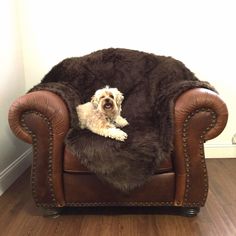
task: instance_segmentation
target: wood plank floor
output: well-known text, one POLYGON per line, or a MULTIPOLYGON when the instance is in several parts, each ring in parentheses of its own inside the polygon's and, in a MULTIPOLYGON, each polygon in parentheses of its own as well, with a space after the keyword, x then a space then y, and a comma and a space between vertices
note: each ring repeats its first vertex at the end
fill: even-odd
POLYGON ((161 212, 157 210, 148 211, 144 209, 131 211, 103 210, 95 209, 91 211, 83 210, 73 210, 65 211, 65 214, 55 219, 42 217, 42 213, 33 203, 31 196, 29 180, 30 176, 29 170, 24 173, 0 199, 0 236, 22 236, 26 235, 41 236, 65 235, 68 236, 72 235, 91 236, 154 236, 188 236, 194 235, 211 236, 236 236, 236 159, 208 159, 207 163, 210 180, 210 188, 206 205, 200 212, 198 216, 193 218, 188 218, 176 215, 169 215, 167 211, 161 212))

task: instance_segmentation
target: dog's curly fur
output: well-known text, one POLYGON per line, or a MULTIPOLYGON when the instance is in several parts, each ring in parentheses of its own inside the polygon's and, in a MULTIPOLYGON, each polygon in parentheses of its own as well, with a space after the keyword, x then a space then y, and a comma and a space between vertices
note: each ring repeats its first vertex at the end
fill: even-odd
POLYGON ((95 52, 89 55, 82 57, 65 59, 57 65, 46 75, 41 83, 30 91, 43 89, 57 93, 67 103, 70 114, 71 128, 68 133, 65 142, 68 148, 79 158, 80 162, 90 170, 96 173, 98 177, 118 189, 125 192, 129 191, 143 184, 150 176, 154 174, 162 159, 170 159, 173 148, 174 125, 173 118, 174 105, 175 101, 180 94, 189 89, 198 87, 202 87, 215 90, 209 83, 200 81, 193 74, 183 63, 170 57, 160 56, 132 50, 124 49, 115 49, 111 48, 95 52), (123 142, 97 135, 86 129, 81 129, 78 124, 78 119, 76 109, 76 105, 85 103, 90 100, 95 91, 105 86, 109 85, 114 88, 118 88, 123 93, 125 98, 122 104, 122 116, 126 117, 129 122, 122 130, 128 134, 128 138, 123 142))
POLYGON ((120 115, 121 109, 121 105, 124 97, 120 91, 116 88, 110 88, 107 85, 105 88, 97 90, 93 96, 90 102, 84 104, 78 105, 76 109, 78 115, 80 126, 82 129, 86 128, 93 132, 102 136, 111 138, 119 141, 123 141, 127 138, 127 134, 123 131, 116 127, 124 127, 128 124, 127 120, 120 115))

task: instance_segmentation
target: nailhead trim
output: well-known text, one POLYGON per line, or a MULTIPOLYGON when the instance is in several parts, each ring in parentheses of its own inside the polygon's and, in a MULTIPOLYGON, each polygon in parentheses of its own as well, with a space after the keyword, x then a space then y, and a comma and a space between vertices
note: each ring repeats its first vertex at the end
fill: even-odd
POLYGON ((192 207, 197 207, 204 206, 204 204, 206 200, 208 192, 208 179, 206 166, 204 152, 204 146, 203 148, 204 141, 204 137, 207 132, 208 131, 215 126, 217 117, 217 115, 214 111, 209 108, 202 108, 194 111, 189 115, 188 115, 183 124, 182 137, 184 153, 185 162, 186 178, 186 187, 184 197, 184 201, 183 206, 192 207), (189 193, 191 192, 190 171, 190 155, 188 149, 188 133, 189 123, 193 116, 200 112, 210 112, 212 117, 211 123, 202 133, 200 137, 199 146, 201 159, 201 163, 204 174, 203 173, 204 181, 204 192, 202 198, 199 202, 189 202, 189 193))
POLYGON ((73 207, 88 207, 105 206, 172 206, 175 204, 172 202, 93 202, 89 203, 85 202, 69 202, 71 203, 66 203, 66 206, 73 207))
POLYGON ((34 199, 37 206, 48 207, 53 207, 58 206, 57 200, 56 200, 55 196, 55 192, 52 179, 53 165, 52 166, 53 145, 53 130, 52 125, 50 121, 46 116, 39 112, 35 111, 27 111, 22 115, 21 120, 21 124, 23 128, 32 138, 33 152, 33 156, 32 173, 31 177, 32 193, 34 199), (48 184, 49 188, 50 196, 52 200, 52 203, 40 203, 40 201, 38 198, 36 189, 37 183, 36 171, 37 167, 38 152, 37 137, 26 125, 25 120, 25 116, 30 114, 33 114, 37 116, 40 116, 46 123, 48 127, 49 133, 49 139, 48 160, 48 184))

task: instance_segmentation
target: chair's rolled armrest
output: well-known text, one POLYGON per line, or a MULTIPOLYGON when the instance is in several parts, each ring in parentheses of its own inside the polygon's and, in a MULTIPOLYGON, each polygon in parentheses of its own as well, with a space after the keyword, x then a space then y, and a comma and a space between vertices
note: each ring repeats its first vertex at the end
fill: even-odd
POLYGON ((212 139, 219 135, 224 129, 227 123, 228 113, 226 105, 220 97, 215 92, 202 88, 197 88, 189 90, 181 95, 176 101, 175 106, 175 136, 174 140, 175 147, 174 160, 175 164, 176 178, 177 184, 176 201, 177 205, 203 206, 206 199, 208 188, 208 182, 204 151, 204 142, 207 140, 212 139))
POLYGON ((9 113, 9 123, 12 130, 16 136, 25 141, 33 144, 32 184, 32 191, 35 202, 38 206, 47 207, 56 207, 64 205, 64 197, 62 179, 62 167, 64 152, 64 139, 69 127, 69 113, 65 103, 59 96, 51 92, 45 91, 35 91, 27 94, 17 99, 10 108, 9 113))
MULTIPOLYGON (((228 112, 226 104, 223 101, 216 93, 210 90, 202 88, 193 89, 189 90, 181 95, 177 100, 175 106, 175 121, 177 132, 181 131, 182 125, 186 120, 188 118, 194 114, 201 112, 211 112, 212 122, 211 126, 204 132, 204 140, 206 141, 214 138, 220 134, 224 129, 226 125, 228 117, 228 112)), ((208 121, 204 119, 207 117, 203 117, 203 121, 208 121)), ((199 129, 201 126, 196 127, 199 129)))
POLYGON ((66 106, 62 99, 54 93, 46 91, 35 91, 37 92, 32 92, 22 96, 16 99, 11 106, 9 110, 8 120, 10 127, 17 137, 28 143, 32 143, 32 137, 30 133, 25 128, 22 122, 24 115, 28 113, 33 112, 40 114, 47 118, 51 123, 53 127, 53 134, 56 136, 62 136, 68 131, 69 125, 69 114, 66 106))

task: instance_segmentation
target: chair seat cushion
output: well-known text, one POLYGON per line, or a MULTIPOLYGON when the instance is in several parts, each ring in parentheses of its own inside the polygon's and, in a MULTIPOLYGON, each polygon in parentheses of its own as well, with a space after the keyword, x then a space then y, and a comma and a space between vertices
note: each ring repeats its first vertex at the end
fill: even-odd
MULTIPOLYGON (((64 172, 70 173, 85 174, 91 174, 92 172, 87 168, 83 165, 81 163, 78 157, 76 157, 66 146, 64 154, 64 167, 63 165, 64 172)), ((173 168, 172 159, 171 157, 162 161, 158 167, 157 166, 156 173, 154 174, 159 174, 164 173, 173 172, 173 168)))

